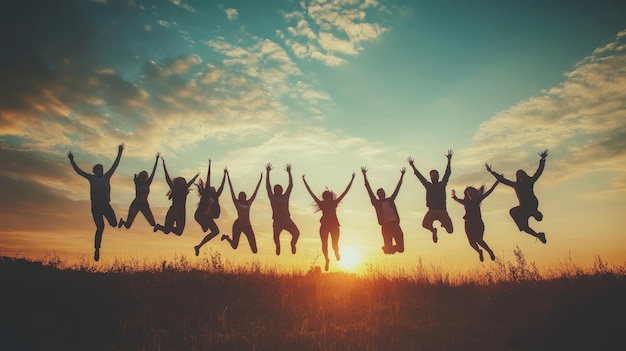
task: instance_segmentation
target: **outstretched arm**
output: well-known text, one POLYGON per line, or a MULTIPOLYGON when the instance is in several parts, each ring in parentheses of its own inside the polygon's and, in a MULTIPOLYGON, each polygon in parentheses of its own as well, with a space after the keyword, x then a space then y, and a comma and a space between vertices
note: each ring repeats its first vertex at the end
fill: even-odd
POLYGON ((161 158, 163 166, 165 177, 166 181, 170 188, 174 188, 174 185, 170 177, 166 167, 165 162, 163 158, 161 158))
POLYGON ((535 182, 539 177, 540 177, 543 172, 545 165, 546 158, 548 155, 548 151, 547 149, 539 153, 540 158, 541 157, 538 168, 534 175, 532 177, 535 182))
POLYGON ((151 173, 150 176, 147 181, 149 185, 152 181, 153 180, 158 163, 159 157, 160 157, 160 153, 157 153, 156 156, 155 162, 151 173))
POLYGON ((416 176, 425 187, 426 187, 429 182, 426 179, 419 171, 415 166, 414 163, 414 158, 413 158, 410 156, 406 158, 408 162, 412 168, 416 176))
POLYGON ((355 177, 355 173, 353 171, 351 179, 349 183, 344 191, 337 199, 337 203, 341 202, 342 198, 343 199, 350 189, 352 184, 355 177))
POLYGON ((451 174, 451 159, 453 155, 453 151, 450 149, 449 149, 447 154, 445 155, 447 159, 447 163, 446 168, 444 174, 442 178, 442 182, 445 184, 446 184, 451 174))
POLYGON ((310 195, 314 200, 315 202, 319 204, 321 202, 319 198, 318 199, 314 193, 313 193, 308 184, 305 178, 305 177, 304 173, 302 176, 302 179, 305 185, 306 190, 308 191, 310 195))
POLYGON ((463 205, 465 204, 465 199, 461 199, 456 196, 456 193, 454 189, 451 190, 451 195, 452 199, 453 199, 457 202, 463 205))
POLYGON ((210 187, 210 183, 211 167, 211 159, 208 159, 208 167, 206 181, 206 188, 208 189, 210 187))
POLYGON ((195 180, 199 177, 200 173, 198 171, 195 176, 187 183, 186 187, 189 188, 193 183, 194 185, 195 180))
POLYGON ((366 175, 367 169, 364 165, 361 169, 364 179, 364 183, 369 196, 371 200, 374 200, 375 198, 368 180, 366 175))
POLYGON ((248 202, 249 204, 253 204, 252 203, 256 197, 258 191, 262 180, 263 176, 262 172, 261 172, 259 180, 253 193, 249 199, 248 202))
POLYGON ((503 175, 499 174, 492 170, 491 166, 489 164, 485 163, 485 167, 487 171, 493 175, 498 181, 508 186, 514 187, 515 183, 505 178, 503 175))
POLYGON ((482 199, 486 198, 488 196, 494 191, 496 187, 499 183, 499 182, 497 179, 496 182, 492 185, 490 189, 488 190, 482 195, 482 199))
POLYGON ((269 196, 273 195, 270 182, 270 172, 272 169, 272 165, 273 164, 270 163, 266 164, 266 189, 269 196))
POLYGON ((228 171, 225 171, 228 181, 229 186, 232 199, 235 204, 237 203, 234 190, 232 184, 228 171))
POLYGON ((401 175, 398 183, 392 195, 391 196, 392 200, 395 200, 399 192, 402 182, 402 180, 406 171, 406 169, 404 166, 401 170, 401 175))
POLYGON ((119 164, 122 154, 124 148, 124 144, 120 144, 118 147, 118 153, 114 162, 111 167, 105 174, 110 176, 111 175, 114 173, 119 164))
POLYGON ((226 176, 228 171, 227 168, 224 168, 224 172, 220 187, 218 188, 217 193, 218 198, 221 194, 223 190, 225 184, 226 176))
POLYGON ((285 169, 288 174, 288 186, 285 192, 286 195, 289 196, 292 190, 293 186, 293 181, 291 171, 291 165, 289 164, 287 164, 285 168, 285 169))
POLYGON ((71 165, 76 173, 83 177, 88 178, 89 176, 89 174, 85 172, 81 169, 78 166, 75 162, 74 159, 74 155, 70 150, 67 155, 69 160, 70 160, 71 165))

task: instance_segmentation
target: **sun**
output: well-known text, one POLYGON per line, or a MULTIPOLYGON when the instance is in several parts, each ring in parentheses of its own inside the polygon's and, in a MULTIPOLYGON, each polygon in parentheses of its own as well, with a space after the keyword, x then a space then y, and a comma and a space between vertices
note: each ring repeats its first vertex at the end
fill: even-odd
POLYGON ((352 246, 345 246, 341 248, 341 260, 338 262, 340 267, 348 271, 354 271, 358 267, 361 262, 362 257, 358 250, 352 246))

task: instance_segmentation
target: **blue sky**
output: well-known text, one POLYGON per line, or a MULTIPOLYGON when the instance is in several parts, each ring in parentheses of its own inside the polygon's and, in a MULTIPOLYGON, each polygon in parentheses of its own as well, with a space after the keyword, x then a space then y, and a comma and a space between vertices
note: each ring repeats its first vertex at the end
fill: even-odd
MULTIPOLYGON (((283 164, 293 164, 295 185, 291 210, 303 228, 303 256, 280 259, 272 257, 267 197, 262 188, 254 208, 262 259, 275 264, 306 264, 319 248, 317 220, 300 179, 302 173, 319 194, 326 185, 337 192, 345 186, 352 172, 358 172, 355 184, 340 210, 344 245, 355 245, 368 259, 402 264, 418 256, 459 265, 475 258, 463 235, 462 211, 455 202, 448 205, 456 227, 454 238, 434 246, 420 225, 425 210, 423 189, 410 172, 405 178, 399 202, 409 248, 402 258, 385 258, 380 251, 380 234, 359 173, 359 166, 369 166, 372 185, 392 189, 408 155, 414 156, 419 170, 444 169, 446 150, 455 149, 450 189, 492 182, 482 167, 486 161, 510 178, 518 168, 534 170, 540 149, 551 149, 547 170, 536 188, 547 219, 536 225, 546 231, 550 244, 543 246, 517 232, 506 212, 516 203, 512 190, 500 186, 484 206, 488 238, 493 227, 496 250, 506 256, 518 244, 536 260, 560 260, 573 255, 583 263, 598 254, 620 264, 626 254, 626 243, 621 234, 626 221, 618 215, 624 208, 626 77, 626 5, 618 1, 580 1, 547 3, 540 1, 244 1, 27 1, 3 4, 1 13, 0 96, 0 158, 6 166, 0 172, 3 207, 0 253, 36 256, 56 249, 71 257, 89 253, 93 228, 89 213, 87 183, 70 169, 65 153, 71 149, 82 167, 113 162, 117 143, 126 143, 125 155, 113 180, 112 202, 119 216, 123 216, 133 196, 132 174, 150 168, 155 152, 162 152, 171 174, 205 174, 208 157, 214 161, 214 174, 224 167, 231 169, 234 186, 251 192, 266 162, 274 163, 273 182, 286 183, 283 164)), ((203 235, 190 214, 185 235, 178 239, 147 236, 152 231, 140 217, 126 237, 120 237, 120 229, 106 228, 104 246, 121 257, 187 252, 203 235)), ((150 197, 158 222, 169 205, 160 167, 150 197)), ((217 224, 228 233, 234 212, 226 192, 221 201, 226 210, 217 224)), ((251 260, 251 254, 234 254, 224 243, 211 242, 212 248, 235 260, 251 260)), ((188 199, 189 213, 195 208, 195 194, 188 199)))

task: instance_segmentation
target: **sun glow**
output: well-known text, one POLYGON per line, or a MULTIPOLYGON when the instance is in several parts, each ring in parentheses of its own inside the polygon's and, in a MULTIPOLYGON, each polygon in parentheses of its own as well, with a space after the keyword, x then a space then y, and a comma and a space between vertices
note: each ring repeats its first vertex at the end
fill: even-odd
POLYGON ((350 271, 355 271, 360 264, 362 259, 361 255, 357 249, 351 246, 346 246, 341 248, 341 259, 339 262, 339 266, 344 269, 350 271))

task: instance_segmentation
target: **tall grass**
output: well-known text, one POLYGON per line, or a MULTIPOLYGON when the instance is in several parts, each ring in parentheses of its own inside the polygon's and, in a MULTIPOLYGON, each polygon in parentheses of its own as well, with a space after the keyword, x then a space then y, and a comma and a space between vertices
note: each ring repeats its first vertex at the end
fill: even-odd
POLYGON ((151 262, 140 260, 114 261, 109 266, 94 265, 88 259, 73 265, 64 264, 54 253, 39 261, 11 258, 0 258, 0 277, 3 283, 0 295, 0 349, 93 350, 277 350, 475 350, 624 349, 621 320, 626 312, 624 268, 610 266, 598 257, 592 267, 580 268, 572 262, 565 262, 543 273, 516 248, 514 262, 500 262, 470 273, 452 275, 435 266, 425 267, 421 261, 409 270, 390 274, 373 267, 364 275, 337 273, 323 274, 314 266, 307 272, 280 272, 255 260, 240 267, 224 261, 218 252, 211 252, 192 262, 182 254, 169 261, 151 262))

